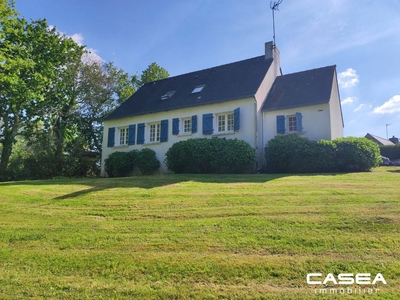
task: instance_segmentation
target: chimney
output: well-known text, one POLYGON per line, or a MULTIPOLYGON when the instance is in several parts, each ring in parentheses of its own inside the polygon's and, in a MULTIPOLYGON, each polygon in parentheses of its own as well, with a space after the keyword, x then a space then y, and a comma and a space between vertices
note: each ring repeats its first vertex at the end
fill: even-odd
POLYGON ((270 59, 268 58, 273 58, 273 47, 274 49, 273 43, 271 40, 270 42, 266 42, 265 45, 265 60, 270 59))
POLYGON ((272 65, 270 66, 274 68, 274 77, 276 77, 282 75, 281 71, 280 62, 280 53, 278 49, 274 44, 273 41, 271 41, 265 43, 265 60, 272 58, 273 60, 273 67, 272 65))

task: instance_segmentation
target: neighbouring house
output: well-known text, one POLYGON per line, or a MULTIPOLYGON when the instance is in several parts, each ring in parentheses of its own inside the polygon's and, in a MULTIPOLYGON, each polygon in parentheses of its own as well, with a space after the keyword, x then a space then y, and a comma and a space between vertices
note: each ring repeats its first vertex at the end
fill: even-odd
POLYGON ((393 146, 396 144, 391 141, 387 139, 368 133, 364 137, 370 140, 371 140, 379 145, 392 146, 393 146))
POLYGON ((389 142, 390 141, 395 144, 398 144, 399 142, 399 138, 398 138, 393 135, 392 138, 389 138, 389 142))
POLYGON ((266 143, 277 135, 286 134, 298 134, 313 140, 338 138, 343 136, 343 121, 337 80, 336 65, 285 75, 281 73, 279 51, 271 41, 265 45, 265 54, 257 57, 147 83, 109 115, 104 122, 102 161, 102 175, 105 176, 104 161, 112 152, 146 148, 154 150, 161 163, 160 172, 168 172, 163 162, 168 149, 176 142, 192 138, 203 138, 220 137, 231 139, 236 138, 248 142, 254 149, 257 155, 257 168, 264 166, 264 150, 266 143))

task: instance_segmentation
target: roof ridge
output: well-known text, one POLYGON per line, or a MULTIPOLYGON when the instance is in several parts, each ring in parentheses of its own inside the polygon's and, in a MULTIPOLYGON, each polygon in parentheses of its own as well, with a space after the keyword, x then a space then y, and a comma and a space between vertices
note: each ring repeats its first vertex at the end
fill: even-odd
MULTIPOLYGON (((177 78, 185 76, 188 76, 192 74, 203 72, 210 70, 219 68, 224 67, 229 65, 233 65, 238 63, 242 63, 246 61, 258 59, 265 57, 265 55, 262 55, 258 56, 233 62, 220 65, 203 69, 198 70, 169 77, 157 80, 152 81, 145 84, 145 85, 149 84, 153 84, 154 82, 158 82, 170 79, 177 78)), ((268 58, 271 59, 273 58, 268 58)))
POLYGON ((295 72, 282 75, 280 76, 285 76, 298 74, 312 71, 320 70, 322 69, 335 68, 337 67, 335 63, 334 65, 330 65, 323 67, 319 67, 311 69, 295 72))

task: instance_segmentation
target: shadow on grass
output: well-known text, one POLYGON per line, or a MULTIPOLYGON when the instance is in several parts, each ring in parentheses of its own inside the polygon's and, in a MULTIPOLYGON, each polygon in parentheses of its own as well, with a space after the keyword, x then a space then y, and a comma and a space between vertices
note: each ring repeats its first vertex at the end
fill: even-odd
POLYGON ((61 179, 49 180, 31 181, 9 182, 0 183, 0 187, 23 185, 48 186, 54 185, 55 190, 60 185, 77 185, 90 186, 86 189, 77 191, 53 198, 55 200, 59 200, 72 199, 92 193, 115 188, 138 188, 149 189, 171 185, 190 181, 208 183, 262 183, 290 176, 312 176, 316 175, 323 176, 334 176, 339 174, 333 173, 327 173, 325 174, 168 174, 149 176, 140 176, 117 178, 93 178, 71 179, 61 179))

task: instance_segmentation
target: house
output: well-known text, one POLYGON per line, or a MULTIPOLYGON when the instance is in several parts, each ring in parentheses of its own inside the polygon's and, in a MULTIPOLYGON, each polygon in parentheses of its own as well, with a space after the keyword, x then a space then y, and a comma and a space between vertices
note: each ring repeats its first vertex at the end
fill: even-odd
POLYGON ((378 136, 367 133, 365 137, 366 138, 370 140, 371 140, 379 145, 392 146, 393 146, 396 144, 390 140, 386 139, 383 138, 378 136))
POLYGON ((104 169, 104 160, 114 151, 127 151, 148 147, 155 151, 162 165, 160 172, 168 171, 163 163, 167 150, 176 142, 192 138, 208 138, 215 137, 240 139, 249 143, 254 149, 257 155, 257 168, 264 166, 264 149, 267 141, 280 134, 298 134, 312 140, 333 139, 343 136, 343 121, 337 80, 336 65, 292 74, 282 75, 280 64, 279 50, 269 41, 265 46, 265 54, 257 57, 147 83, 107 117, 104 123, 102 162, 102 175, 106 175, 104 169))

